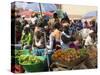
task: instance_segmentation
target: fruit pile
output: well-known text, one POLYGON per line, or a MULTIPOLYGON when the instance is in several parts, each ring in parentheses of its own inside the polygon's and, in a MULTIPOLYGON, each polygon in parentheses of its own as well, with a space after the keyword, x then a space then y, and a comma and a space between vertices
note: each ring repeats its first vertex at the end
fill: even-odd
POLYGON ((80 57, 84 57, 88 55, 87 49, 83 48, 79 50, 80 56, 80 57))
POLYGON ((89 55, 89 59, 96 59, 97 57, 97 48, 93 46, 91 47, 87 50, 87 52, 89 55))
POLYGON ((37 56, 33 56, 31 55, 27 56, 25 55, 21 55, 19 58, 20 64, 26 65, 30 65, 42 62, 37 56))
POLYGON ((25 55, 30 55, 30 52, 32 51, 28 50, 15 50, 15 56, 19 56, 24 54, 25 55))
POLYGON ((85 49, 77 50, 74 49, 74 48, 70 48, 68 49, 61 51, 63 50, 59 50, 55 52, 54 53, 52 56, 52 60, 54 61, 58 61, 59 63, 59 61, 63 64, 72 62, 77 60, 81 58, 82 57, 86 56, 87 54, 85 49))
POLYGON ((89 58, 90 59, 96 59, 97 57, 97 52, 92 50, 88 50, 89 58))

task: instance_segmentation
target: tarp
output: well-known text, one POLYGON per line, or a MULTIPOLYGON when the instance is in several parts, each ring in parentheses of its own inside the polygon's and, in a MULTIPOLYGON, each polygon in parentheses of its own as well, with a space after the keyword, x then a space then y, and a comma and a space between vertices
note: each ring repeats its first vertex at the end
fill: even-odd
POLYGON ((24 8, 24 9, 31 9, 32 11, 34 11, 34 12, 41 12, 42 9, 42 12, 47 12, 47 11, 56 11, 57 10, 57 8, 55 4, 49 4, 49 3, 36 3, 36 2, 17 2, 15 3, 16 8, 24 8), (40 5, 41 5, 41 10, 40 10, 40 5), (39 5, 39 4, 41 4, 39 5))

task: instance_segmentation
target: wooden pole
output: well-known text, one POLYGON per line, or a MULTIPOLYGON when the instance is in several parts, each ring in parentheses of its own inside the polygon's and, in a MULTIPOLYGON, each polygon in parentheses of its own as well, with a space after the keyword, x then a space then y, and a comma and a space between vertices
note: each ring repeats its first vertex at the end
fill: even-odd
POLYGON ((40 10, 41 18, 42 16, 42 12, 41 3, 39 3, 40 10))

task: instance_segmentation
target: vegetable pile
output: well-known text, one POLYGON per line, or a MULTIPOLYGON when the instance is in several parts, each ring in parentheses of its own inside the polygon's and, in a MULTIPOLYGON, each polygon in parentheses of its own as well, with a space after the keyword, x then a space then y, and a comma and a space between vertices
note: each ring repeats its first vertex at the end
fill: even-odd
POLYGON ((30 56, 22 55, 19 57, 20 64, 26 65, 30 65, 35 64, 42 62, 43 61, 39 59, 38 56, 36 56, 28 55, 30 56))
POLYGON ((78 61, 77 60, 82 58, 88 55, 87 54, 87 53, 85 49, 76 50, 73 48, 68 48, 70 49, 63 50, 59 50, 55 52, 52 56, 52 60, 55 61, 61 62, 63 64, 69 63, 74 61, 78 61))

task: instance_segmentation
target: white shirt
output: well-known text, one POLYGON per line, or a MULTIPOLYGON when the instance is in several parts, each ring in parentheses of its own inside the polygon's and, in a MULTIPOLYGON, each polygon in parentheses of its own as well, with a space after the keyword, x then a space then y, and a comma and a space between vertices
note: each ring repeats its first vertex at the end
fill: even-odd
POLYGON ((31 18, 30 17, 26 17, 25 20, 29 23, 31 23, 31 18))
POLYGON ((80 35, 82 36, 83 40, 85 40, 89 34, 90 29, 86 28, 85 28, 81 30, 80 31, 80 35))
POLYGON ((33 17, 35 18, 31 18, 32 25, 33 24, 35 24, 35 22, 37 19, 37 17, 33 17))
POLYGON ((88 37, 85 39, 85 46, 93 45, 94 44, 92 38, 90 36, 86 36, 88 37))
POLYGON ((49 39, 49 45, 47 45, 47 48, 52 50, 53 46, 53 42, 54 38, 52 34, 51 33, 49 37, 50 41, 49 39))
POLYGON ((32 19, 30 17, 26 17, 25 20, 30 21, 32 19))

